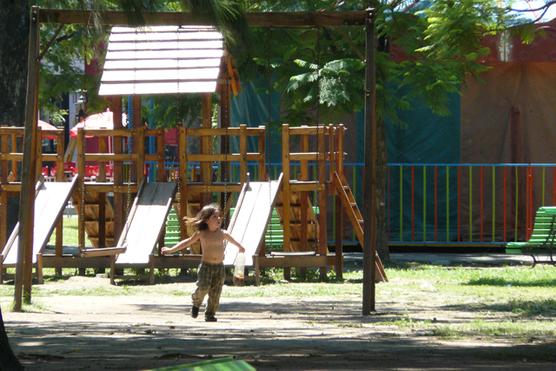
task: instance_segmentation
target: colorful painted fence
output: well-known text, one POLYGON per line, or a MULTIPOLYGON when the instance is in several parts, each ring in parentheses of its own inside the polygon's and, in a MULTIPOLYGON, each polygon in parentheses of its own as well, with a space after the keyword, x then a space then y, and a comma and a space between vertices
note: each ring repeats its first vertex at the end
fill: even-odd
MULTIPOLYGON (((478 246, 503 247, 506 241, 526 241, 532 232, 535 213, 540 206, 556 206, 556 164, 454 164, 432 163, 388 163, 385 182, 387 194, 384 210, 387 221, 387 230, 391 246, 478 246)), ((362 206, 362 183, 364 167, 362 163, 346 163, 344 171, 359 205, 362 206)), ((334 204, 331 199, 329 217, 329 238, 335 239, 334 204)), ((281 171, 281 163, 272 163, 267 165, 267 173, 271 179, 276 179, 281 171)), ((348 225, 344 236, 346 244, 358 244, 348 225)), ((254 163, 248 166, 252 179, 258 179, 258 166, 254 163)), ((230 175, 232 181, 238 181, 239 169, 232 165, 230 175)), ((293 178, 296 172, 295 163, 292 167, 293 178)), ((220 169, 215 164, 215 174, 220 169)), ((312 167, 315 178, 317 169, 312 167)))
POLYGON ((388 164, 386 209, 389 235, 391 244, 398 245, 420 243, 426 245, 432 244, 503 245, 508 241, 519 241, 528 239, 532 231, 535 212, 538 207, 556 204, 556 164, 414 164, 392 163, 388 164))

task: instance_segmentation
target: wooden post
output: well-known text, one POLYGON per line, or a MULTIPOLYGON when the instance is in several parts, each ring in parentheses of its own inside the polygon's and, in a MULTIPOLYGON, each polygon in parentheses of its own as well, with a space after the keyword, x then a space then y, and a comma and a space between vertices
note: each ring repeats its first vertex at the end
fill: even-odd
MULTIPOLYGON (((106 241, 106 204, 107 200, 106 193, 100 191, 98 194, 99 215, 98 224, 98 247, 103 248, 107 246, 106 241)), ((104 182, 106 179, 105 162, 98 161, 99 171, 96 181, 104 182)), ((107 153, 107 136, 99 136, 98 139, 99 143, 98 152, 101 153, 107 153)))
MULTIPOLYGON (((325 135, 326 127, 319 128, 317 133, 318 137, 318 147, 317 151, 319 160, 318 163, 319 171, 318 169, 319 184, 325 188, 318 192, 319 213, 319 238, 318 254, 326 256, 328 253, 327 228, 327 211, 328 189, 326 179, 326 150, 325 135)), ((321 280, 326 278, 326 267, 320 269, 321 280)))
POLYGON ((289 149, 289 125, 285 123, 282 127, 282 160, 283 170, 282 168, 283 176, 282 194, 283 216, 283 229, 284 227, 283 235, 284 251, 291 251, 290 212, 290 172, 289 149))
MULTIPOLYGON (((64 136, 63 132, 58 133, 56 137, 56 149, 57 153, 56 162, 56 181, 61 182, 65 181, 64 164, 64 136)), ((56 229, 56 238, 55 255, 60 258, 63 254, 63 217, 61 217, 57 224, 56 229)), ((56 275, 61 276, 62 274, 62 267, 56 267, 56 275)))
MULTIPOLYGON (((308 223, 308 210, 309 206, 308 199, 308 192, 300 192, 300 203, 301 207, 300 224, 300 250, 304 251, 308 251, 308 228, 312 228, 308 223)), ((308 160, 300 160, 300 180, 305 181, 309 180, 309 173, 308 160)), ((309 136, 303 133, 300 138, 301 144, 301 152, 309 152, 309 136)))
MULTIPOLYGON (((224 83, 221 83, 219 91, 220 95, 220 114, 219 120, 220 127, 226 129, 230 127, 231 120, 230 115, 230 77, 228 73, 228 68, 223 68, 222 72, 224 83)), ((220 181, 226 183, 230 182, 230 176, 229 172, 231 171, 230 162, 220 162, 221 170, 221 176, 220 181)), ((226 154, 230 153, 230 138, 227 134, 220 137, 220 146, 221 154, 226 154)), ((226 54, 224 62, 226 66, 230 66, 230 61, 228 61, 229 55, 226 54)), ((222 193, 220 197, 223 200, 230 196, 222 193)), ((225 215, 224 218, 229 221, 229 215, 225 215)), ((222 207, 226 208, 229 205, 225 205, 222 201, 222 207)))
POLYGON ((133 129, 135 133, 134 138, 135 153, 137 154, 136 171, 136 183, 138 187, 143 181, 145 173, 145 159, 144 136, 144 128, 141 124, 141 126, 133 129))
POLYGON ((268 179, 268 175, 267 175, 265 163, 266 139, 265 135, 266 127, 262 125, 258 128, 264 131, 263 132, 263 133, 258 135, 258 147, 259 159, 258 163, 259 171, 259 179, 260 181, 264 181, 268 179))
MULTIPOLYGON (((121 192, 114 192, 114 214, 113 225, 114 241, 118 241, 124 225, 124 200, 121 192)), ((114 96, 109 98, 111 109, 113 113, 113 117, 114 129, 122 129, 122 110, 121 97, 117 96, 114 96)), ((114 187, 120 187, 123 185, 123 170, 122 161, 113 161, 113 169, 114 187)), ((116 154, 120 154, 123 152, 122 137, 112 137, 113 145, 113 152, 116 154)))
POLYGON ((29 34, 28 65, 28 70, 25 117, 24 154, 22 168, 22 187, 20 195, 20 207, 19 212, 20 230, 14 294, 14 311, 22 311, 22 294, 26 303, 31 303, 33 235, 34 223, 34 209, 36 174, 36 158, 35 153, 37 145, 38 103, 39 66, 39 52, 40 44, 38 19, 39 15, 39 7, 33 6, 30 13, 29 34))
MULTIPOLYGON (((132 128, 135 129, 143 128, 144 127, 141 116, 141 110, 142 104, 140 95, 133 95, 132 98, 132 128)), ((138 173, 143 173, 143 169, 138 169, 138 163, 136 162, 134 167, 132 166, 130 170, 132 175, 131 178, 136 180, 136 184, 140 184, 139 178, 141 177, 138 173)), ((139 155, 138 148, 139 143, 135 143, 138 139, 137 135, 133 135, 133 152, 139 155)), ((144 141, 141 145, 144 146, 144 141)), ((133 132, 136 134, 138 132, 133 132)), ((129 204, 127 207, 129 208, 129 204)))
POLYGON ((178 145, 179 153, 179 168, 178 173, 180 196, 179 198, 180 202, 180 212, 178 216, 180 228, 180 237, 181 239, 185 238, 186 232, 185 225, 183 219, 187 214, 187 196, 188 198, 187 189, 187 150, 186 129, 180 126, 179 131, 179 147, 178 145))
POLYGON ((162 182, 168 181, 165 165, 164 149, 165 145, 164 137, 164 133, 157 135, 156 138, 157 160, 157 181, 162 182))
MULTIPOLYGON (((336 277, 339 281, 343 279, 343 243, 344 221, 344 213, 342 204, 338 194, 335 197, 336 219, 336 234, 335 257, 335 265, 336 277)), ((344 136, 345 128, 341 123, 336 130, 336 154, 335 158, 337 173, 343 177, 343 168, 344 164, 343 160, 344 154, 344 136)))
POLYGON ((366 41, 365 95, 365 109, 364 113, 365 131, 364 137, 365 148, 364 159, 365 165, 363 186, 364 198, 364 233, 363 292, 362 315, 368 315, 375 310, 376 246, 376 224, 377 219, 376 198, 377 125, 375 114, 376 93, 375 58, 376 43, 375 34, 374 9, 368 8, 365 27, 366 41))
MULTIPOLYGON (((211 94, 204 94, 202 100, 202 128, 211 128, 211 94)), ((208 185, 212 183, 212 167, 211 162, 203 161, 201 163, 201 176, 203 184, 208 185)), ((201 136, 201 154, 209 154, 212 152, 211 143, 211 137, 207 136, 201 136)), ((211 202, 211 195, 208 193, 203 193, 201 197, 201 207, 205 204, 211 202)))
MULTIPOLYGON (((18 176, 18 172, 17 161, 11 161, 11 168, 12 176, 15 178, 19 177, 18 176)), ((16 151, 17 145, 17 135, 15 134, 13 135, 11 135, 11 147, 13 152, 18 152, 16 151)))
MULTIPOLYGON (((290 167, 289 142, 290 138, 289 133, 289 124, 282 124, 282 170, 283 174, 282 187, 282 198, 283 244, 283 251, 291 251, 290 211, 291 206, 290 205, 291 198, 290 189, 290 167)), ((290 267, 284 267, 284 278, 288 280, 290 277, 290 267)))
POLYGON ((40 178, 42 174, 42 131, 41 127, 37 127, 36 130, 36 136, 37 140, 36 142, 35 153, 34 155, 37 160, 36 161, 36 166, 35 170, 36 174, 36 179, 40 178))
POLYGON ((240 162, 240 181, 243 185, 247 180, 247 124, 241 124, 240 127, 240 156, 241 157, 240 162))
POLYGON ((78 129, 77 138, 77 163, 78 179, 77 186, 79 190, 79 205, 80 207, 78 221, 78 245, 80 250, 83 250, 85 246, 85 223, 86 193, 84 177, 85 171, 85 156, 84 158, 85 145, 84 141, 85 141, 84 133, 83 129, 78 129))

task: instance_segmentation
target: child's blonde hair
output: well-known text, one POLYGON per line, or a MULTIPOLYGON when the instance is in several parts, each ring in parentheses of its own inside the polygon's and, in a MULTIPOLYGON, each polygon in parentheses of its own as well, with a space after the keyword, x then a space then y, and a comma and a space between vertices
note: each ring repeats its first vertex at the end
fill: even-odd
POLYGON ((202 231, 208 229, 208 221, 211 216, 216 212, 220 212, 221 210, 220 206, 215 203, 210 203, 212 204, 205 205, 191 222, 192 224, 196 226, 199 231, 202 231))

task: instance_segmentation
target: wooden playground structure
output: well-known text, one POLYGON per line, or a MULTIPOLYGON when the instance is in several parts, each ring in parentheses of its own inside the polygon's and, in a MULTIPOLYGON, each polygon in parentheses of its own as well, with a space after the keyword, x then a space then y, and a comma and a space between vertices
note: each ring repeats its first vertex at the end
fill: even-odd
MULTIPOLYGON (((343 174, 344 142, 344 125, 290 127, 286 123, 282 127, 282 171, 278 180, 268 181, 265 159, 265 128, 245 126, 215 129, 203 128, 179 128, 179 156, 177 164, 172 167, 165 163, 163 129, 132 128, 97 130, 79 129, 77 140, 77 165, 75 175, 58 169, 67 169, 63 162, 63 134, 42 132, 43 137, 55 137, 57 154, 38 153, 37 174, 43 173, 46 165, 54 160, 52 181, 41 181, 38 186, 49 200, 59 200, 57 208, 36 199, 36 223, 35 236, 34 261, 37 277, 42 280, 42 267, 53 267, 59 272, 64 268, 110 268, 113 280, 118 267, 149 268, 149 282, 154 282, 154 268, 189 268, 197 266, 200 261, 199 248, 178 256, 162 256, 158 251, 164 245, 165 222, 171 207, 175 208, 180 220, 193 217, 203 205, 219 199, 225 212, 229 210, 232 198, 238 197, 229 230, 248 248, 246 267, 254 268, 257 284, 260 279, 260 270, 269 267, 285 268, 289 277, 289 268, 319 267, 324 275, 328 267, 334 267, 338 278, 342 276, 341 234, 337 235, 336 253, 330 253, 327 220, 329 197, 336 197, 343 207, 337 209, 337 232, 342 230, 342 213, 347 215, 358 238, 362 239, 362 217, 343 174), (79 255, 64 253, 62 244, 63 208, 71 197, 77 211, 79 255), (274 206, 278 212, 283 229, 283 248, 279 251, 267 251, 263 237, 274 206), (90 153, 85 150, 87 137, 99 138, 99 152, 90 153), (44 252, 48 239, 55 228, 57 232, 54 254, 44 252), (145 153, 145 138, 154 137, 157 145, 154 153, 145 153), (222 153, 221 148, 228 148, 232 139, 238 143, 239 153, 222 153), (189 149, 188 140, 196 140, 200 143, 198 154, 189 149), (237 181, 230 181, 232 167, 238 168, 237 181), (59 188, 47 189, 50 184, 68 185, 62 193, 59 188), (253 138, 257 148, 248 153, 249 138, 253 138), (86 168, 95 164, 97 171, 92 178, 86 168), (210 144, 216 141, 227 145, 216 148, 210 144), (41 210, 51 210, 52 215, 47 218, 41 210), (86 237, 94 248, 85 248, 86 237), (109 154, 109 146, 116 151, 109 154), (256 174, 251 180, 248 174, 256 174)), ((0 215, 7 215, 7 196, 20 192, 19 170, 23 156, 16 143, 23 133, 21 128, 0 128, 0 200, 0 215)), ((3 218, 0 245, 5 246, 1 255, 1 272, 16 263, 15 244, 17 233, 7 234, 6 218, 3 218)), ((193 231, 181 222, 181 235, 184 239, 193 231)), ((227 253, 225 263, 232 266, 236 254, 227 253)), ((381 280, 386 279, 381 263, 378 267, 381 280)))
MULTIPOLYGON (((213 153, 210 138, 215 132, 203 132, 211 127, 211 93, 220 94, 220 127, 230 134, 230 92, 236 92, 239 86, 227 52, 214 50, 208 54, 222 56, 218 74, 207 79, 205 75, 183 69, 172 51, 147 51, 155 56, 172 55, 178 80, 152 82, 152 71, 140 71, 134 60, 125 59, 123 74, 114 66, 101 80, 99 95, 106 95, 115 118, 112 132, 88 132, 83 128, 78 135, 81 142, 89 134, 113 140, 110 153, 101 139, 98 153, 87 153, 80 148, 77 170, 68 192, 78 208, 80 253, 66 256, 60 243, 62 235, 61 211, 53 223, 57 229, 55 254, 47 257, 34 226, 41 224, 39 197, 33 195, 49 189, 42 180, 35 186, 43 158, 38 149, 41 139, 37 129, 39 65, 47 49, 40 51, 39 27, 41 23, 68 24, 88 24, 91 12, 44 9, 34 6, 30 15, 29 50, 25 126, 21 153, 6 138, 0 145, 0 216, 6 216, 6 197, 20 195, 20 227, 17 244, 0 230, 0 243, 6 243, 2 251, 0 271, 3 275, 6 267, 5 258, 16 244, 15 311, 21 311, 22 296, 30 302, 33 265, 39 275, 43 266, 52 266, 59 270, 64 267, 111 267, 112 280, 119 267, 150 268, 150 282, 155 268, 195 266, 199 261, 199 254, 178 257, 157 255, 164 233, 164 221, 174 203, 181 219, 220 192, 220 200, 226 210, 230 194, 241 189, 231 225, 233 231, 242 231, 243 236, 251 236, 251 220, 255 210, 265 210, 267 225, 274 205, 279 212, 284 231, 283 252, 266 254, 261 238, 249 246, 258 283, 260 269, 266 267, 319 267, 322 275, 328 267, 335 265, 339 279, 342 272, 342 244, 336 240, 336 255, 328 253, 327 203, 332 195, 336 195, 336 205, 343 205, 364 248, 363 311, 366 315, 374 306, 374 282, 386 278, 376 251, 374 184, 364 195, 366 205, 365 223, 342 173, 343 152, 334 149, 344 131, 317 126, 315 131, 284 127, 283 135, 289 145, 289 137, 314 134, 318 148, 310 152, 294 152, 284 147, 282 175, 275 181, 264 180, 264 141, 257 154, 247 153, 246 136, 250 128, 239 127, 240 153, 229 153, 229 141, 222 141, 219 154, 213 153), (130 96, 133 108, 129 120, 141 127, 141 95, 164 93, 196 93, 202 94, 202 129, 181 129, 178 172, 166 173, 160 132, 150 132, 142 128, 128 128, 122 131, 122 96, 130 96), (232 183, 224 165, 231 159, 238 161, 240 169, 240 182, 232 183), (200 154, 187 154, 186 136, 201 136, 200 154), (251 183, 246 170, 254 157, 261 165, 257 175, 264 181, 251 183), (157 148, 154 154, 145 154, 144 138, 151 135, 156 137, 157 148), (140 242, 133 231, 148 233, 149 239, 140 250, 133 247, 140 242), (98 174, 90 178, 86 162, 97 162, 98 174), (316 161, 317 177, 308 176, 307 163, 316 161), (299 161, 301 170, 299 178, 294 177, 290 164, 299 161), (307 195, 312 192, 316 194, 316 216, 307 195), (260 193, 269 193, 265 206, 259 208, 260 193), (214 161, 220 161, 218 182, 214 180, 214 161), (7 170, 11 167, 21 166, 21 178, 7 170), (142 227, 153 215, 156 220, 143 232, 142 227), (84 248, 86 233, 94 248, 84 248), (326 149, 325 137, 332 146, 326 149), (189 74, 184 80, 182 73, 189 74)), ((374 38, 374 10, 362 11, 335 13, 266 14, 254 13, 247 16, 248 24, 257 27, 328 27, 352 25, 365 26, 367 66, 365 88, 365 121, 369 123, 366 142, 370 143, 371 150, 365 152, 369 168, 364 181, 369 185, 376 173, 373 154, 377 143, 371 140, 376 130, 374 114, 374 53, 371 42, 374 38)), ((179 32, 195 29, 209 33, 215 30, 213 26, 199 26, 196 20, 186 13, 144 13, 146 27, 172 27, 179 32)), ((101 18, 104 25, 129 25, 128 16, 121 12, 104 12, 101 18)), ((115 27, 111 31, 138 35, 143 32, 127 27, 115 27)), ((127 39, 130 50, 117 49, 128 55, 139 42, 127 39)), ((342 229, 341 207, 335 207, 338 214, 337 233, 342 229)), ((63 163, 57 163, 56 174, 62 174, 63 163)), ((176 38, 179 52, 183 51, 180 36, 176 38)), ((182 238, 188 231, 180 224, 182 238)), ((59 177, 55 183, 68 183, 59 177)), ((257 128, 259 138, 265 137, 257 128)))

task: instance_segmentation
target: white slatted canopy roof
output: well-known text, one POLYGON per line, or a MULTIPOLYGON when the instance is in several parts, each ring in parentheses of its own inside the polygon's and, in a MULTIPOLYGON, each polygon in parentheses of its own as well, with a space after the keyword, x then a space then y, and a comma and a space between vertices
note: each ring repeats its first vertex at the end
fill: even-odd
POLYGON ((211 26, 152 26, 139 28, 121 27, 112 27, 99 92, 102 96, 182 93, 213 93, 217 86, 224 49, 223 35, 211 26))

